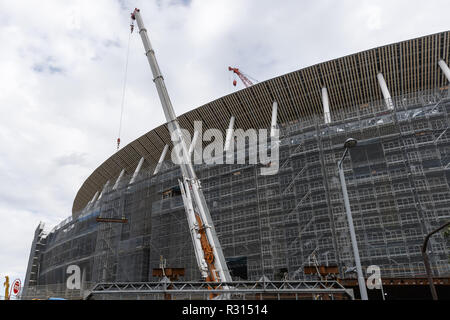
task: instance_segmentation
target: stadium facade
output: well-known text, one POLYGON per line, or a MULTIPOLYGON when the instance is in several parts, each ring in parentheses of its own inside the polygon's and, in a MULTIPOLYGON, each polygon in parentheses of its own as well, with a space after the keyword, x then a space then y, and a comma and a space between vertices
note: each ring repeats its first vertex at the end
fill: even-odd
MULTIPOLYGON (((271 279, 308 279, 302 268, 313 263, 338 266, 340 279, 351 278, 355 275, 347 272, 355 265, 337 166, 343 152, 343 144, 350 137, 360 141, 343 163, 362 265, 379 265, 383 277, 423 277, 425 273, 421 252, 424 236, 450 219, 450 137, 449 126, 450 100, 446 67, 450 60, 450 32, 444 32, 369 50, 296 71, 261 83, 218 99, 178 117, 181 126, 193 134, 195 121, 202 121, 203 129, 218 128, 225 134, 230 118, 236 117, 236 127, 246 130, 270 127, 273 100, 278 102, 278 122, 280 131, 279 168, 278 175, 260 176, 261 164, 233 164, 194 165, 200 179, 223 251, 235 279, 259 280, 263 275, 271 279), (324 104, 329 104, 330 113, 324 112, 324 104)), ((200 280, 179 187, 180 171, 168 155, 157 175, 153 173, 165 145, 172 145, 166 124, 148 132, 110 157, 89 176, 75 196, 72 215, 47 233, 41 223, 36 230, 31 249, 23 297, 36 295, 39 288, 52 288, 64 291, 69 264, 81 267, 83 285, 101 282, 134 282, 157 281, 151 270, 159 267, 162 256, 167 267, 186 268, 184 280, 200 280), (96 222, 101 219, 116 219, 126 223, 96 222)), ((430 239, 430 262, 435 276, 450 276, 448 241, 441 233, 430 239)))

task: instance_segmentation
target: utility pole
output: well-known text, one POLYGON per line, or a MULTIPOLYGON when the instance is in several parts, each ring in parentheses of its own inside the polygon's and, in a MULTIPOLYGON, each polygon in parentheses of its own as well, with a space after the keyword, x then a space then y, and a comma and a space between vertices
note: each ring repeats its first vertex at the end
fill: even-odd
POLYGON ((427 251, 428 242, 431 236, 440 231, 450 226, 450 222, 449 222, 444 225, 433 231, 426 236, 422 247, 422 254, 426 271, 433 300, 438 300, 436 289, 434 285, 433 278, 428 256, 427 251))

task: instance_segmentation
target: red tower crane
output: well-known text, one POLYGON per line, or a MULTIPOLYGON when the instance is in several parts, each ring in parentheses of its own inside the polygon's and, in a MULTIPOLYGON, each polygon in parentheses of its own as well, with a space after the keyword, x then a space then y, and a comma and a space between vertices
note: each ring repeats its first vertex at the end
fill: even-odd
MULTIPOLYGON (((258 82, 258 81, 252 78, 253 81, 251 81, 249 76, 243 73, 237 68, 229 67, 229 71, 231 71, 239 77, 245 86, 247 88, 253 85, 254 85, 254 82, 258 82)), ((233 80, 233 85, 235 86, 237 85, 237 81, 235 80, 233 80)))

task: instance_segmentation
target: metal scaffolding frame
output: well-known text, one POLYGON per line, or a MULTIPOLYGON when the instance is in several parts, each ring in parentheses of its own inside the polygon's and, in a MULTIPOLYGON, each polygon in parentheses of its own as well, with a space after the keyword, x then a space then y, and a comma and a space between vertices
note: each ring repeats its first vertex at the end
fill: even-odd
MULTIPOLYGON (((345 272, 353 267, 353 257, 336 165, 342 154, 342 145, 349 136, 360 141, 343 163, 362 265, 380 265, 383 277, 419 277, 425 274, 420 251, 420 246, 425 234, 450 219, 450 135, 449 126, 450 100, 446 90, 430 90, 391 98, 396 109, 388 109, 384 100, 331 112, 332 123, 325 124, 322 115, 280 125, 280 172, 273 176, 259 176, 261 165, 195 165, 225 257, 241 260, 245 271, 233 270, 233 280, 258 281, 263 275, 272 280, 290 279, 315 280, 317 276, 304 274, 302 270, 314 251, 320 265, 338 265, 341 278, 353 278, 353 274, 345 272)), ((67 265, 78 264, 83 269, 85 283, 112 282, 146 282, 159 280, 151 275, 151 268, 158 268, 161 255, 165 258, 169 267, 186 269, 184 281, 195 281, 200 279, 193 251, 181 196, 177 186, 181 174, 179 168, 165 160, 155 176, 153 167, 144 165, 130 186, 131 174, 125 172, 117 185, 106 187, 100 199, 92 203, 74 219, 68 218, 48 233, 38 232, 34 240, 33 267, 28 286, 64 284, 67 265), (126 218, 129 223, 119 224, 97 223, 97 217, 126 218), (99 270, 109 270, 104 278, 99 270)), ((435 276, 450 276, 448 240, 438 235, 430 241, 430 259, 435 276)))

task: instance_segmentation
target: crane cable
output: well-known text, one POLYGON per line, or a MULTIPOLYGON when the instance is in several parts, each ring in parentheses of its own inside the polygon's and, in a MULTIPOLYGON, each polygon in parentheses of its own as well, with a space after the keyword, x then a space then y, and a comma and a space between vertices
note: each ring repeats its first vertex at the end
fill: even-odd
POLYGON ((123 85, 122 97, 121 104, 121 109, 120 120, 118 136, 117 141, 117 151, 119 150, 120 146, 120 141, 122 126, 123 115, 125 98, 126 88, 127 82, 128 66, 129 56, 131 37, 132 32, 133 34, 134 26, 134 21, 132 21, 130 25, 131 31, 129 35, 127 49, 126 61, 123 85))

